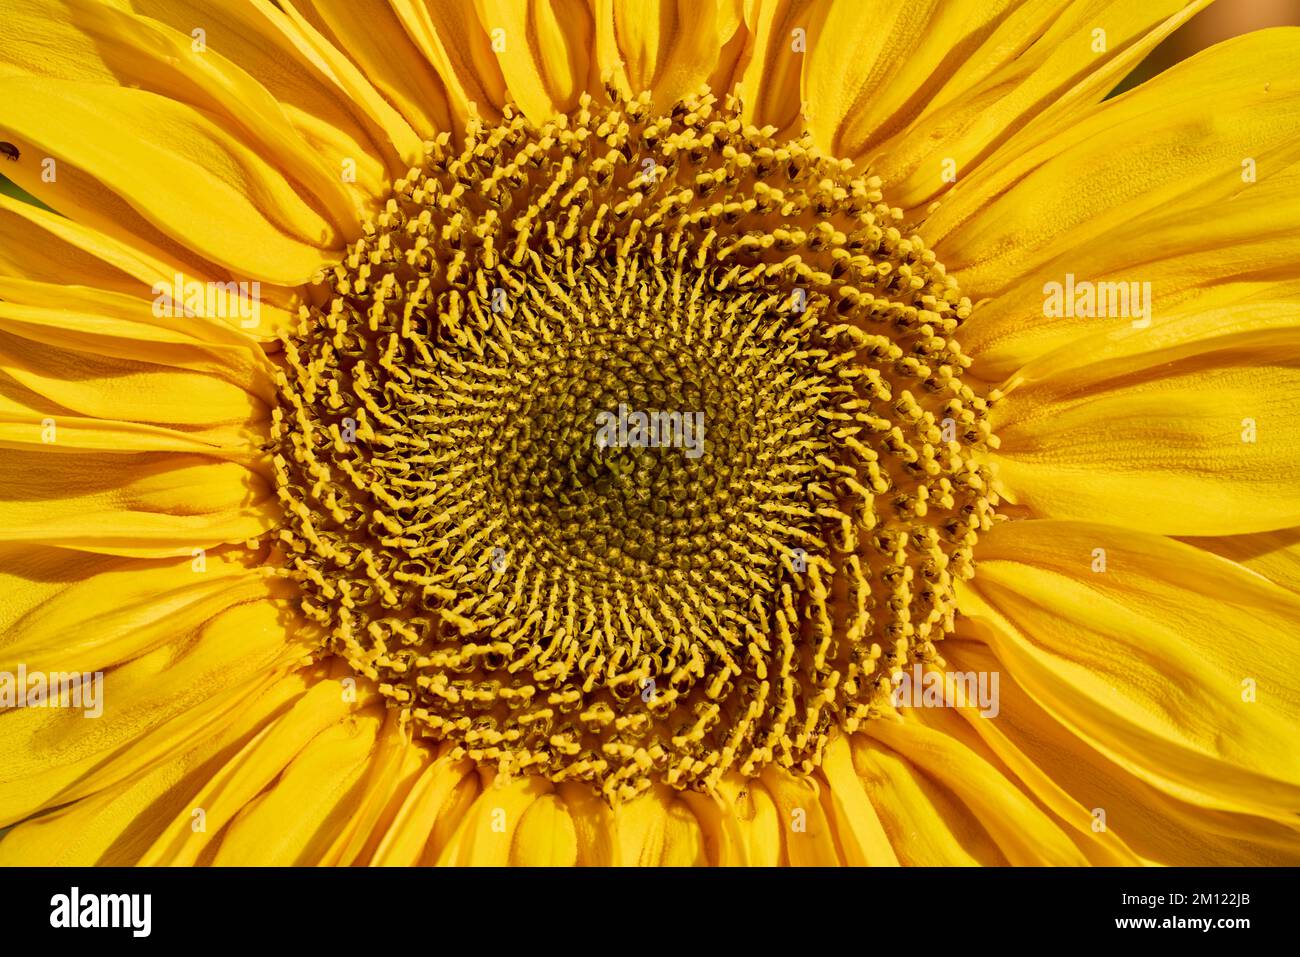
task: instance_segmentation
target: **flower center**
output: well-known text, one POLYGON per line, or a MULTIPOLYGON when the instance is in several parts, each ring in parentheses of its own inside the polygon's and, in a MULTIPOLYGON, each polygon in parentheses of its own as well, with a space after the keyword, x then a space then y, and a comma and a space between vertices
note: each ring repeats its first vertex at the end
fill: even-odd
POLYGON ((653 116, 646 96, 600 108, 585 97, 577 114, 536 127, 508 108, 499 126, 471 123, 458 150, 442 134, 324 283, 329 305, 307 309, 286 347, 273 435, 285 557, 302 588, 304 612, 327 628, 330 649, 372 680, 421 733, 504 770, 589 781, 612 800, 632 797, 657 779, 675 787, 710 788, 727 770, 753 775, 769 764, 810 772, 834 729, 850 732, 887 706, 891 675, 922 658, 952 624, 954 582, 971 574, 971 549, 997 501, 974 454, 990 439, 985 401, 960 379, 968 362, 951 336, 972 307, 919 239, 902 237, 875 179, 858 178, 803 139, 779 144, 706 92, 653 116))

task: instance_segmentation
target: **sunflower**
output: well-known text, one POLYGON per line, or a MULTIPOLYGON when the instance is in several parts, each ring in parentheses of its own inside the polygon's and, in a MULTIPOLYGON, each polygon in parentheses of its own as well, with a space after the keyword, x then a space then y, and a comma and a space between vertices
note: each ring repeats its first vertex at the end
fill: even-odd
POLYGON ((0 827, 3 864, 1256 864, 1300 861, 1300 493, 1300 79, 1300 30, 1266 29, 1220 44, 1117 97, 1106 95, 1204 2, 652 0, 280 0, 10 0, 0 29, 3 171, 39 204, 0 196, 0 827))

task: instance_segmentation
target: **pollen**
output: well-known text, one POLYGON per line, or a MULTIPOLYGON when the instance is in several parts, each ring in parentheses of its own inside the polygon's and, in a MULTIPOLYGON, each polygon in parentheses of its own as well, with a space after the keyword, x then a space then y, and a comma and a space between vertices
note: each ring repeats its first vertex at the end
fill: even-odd
POLYGON ((892 675, 937 655, 934 644, 953 626, 955 583, 972 575, 972 547, 998 505, 980 452, 995 443, 987 422, 988 400, 962 379, 969 363, 953 336, 973 307, 922 240, 899 231, 902 213, 886 204, 880 183, 800 139, 781 141, 742 120, 739 103, 702 91, 657 115, 646 95, 628 101, 610 89, 600 105, 586 96, 575 113, 538 126, 508 107, 497 125, 471 120, 461 137, 439 136, 339 264, 318 279, 319 296, 284 342, 271 446, 283 520, 278 532, 283 559, 331 653, 374 682, 417 734, 503 772, 586 782, 612 802, 634 797, 655 783, 707 791, 727 772, 755 775, 771 764, 805 774, 817 767, 826 741, 888 711, 892 675), (624 419, 659 415, 658 442, 639 441, 624 419))

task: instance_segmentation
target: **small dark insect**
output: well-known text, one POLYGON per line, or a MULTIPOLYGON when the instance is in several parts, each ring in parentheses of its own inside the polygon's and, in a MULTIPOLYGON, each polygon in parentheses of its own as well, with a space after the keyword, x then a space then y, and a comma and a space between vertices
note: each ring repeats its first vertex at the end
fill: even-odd
POLYGON ((0 154, 2 154, 11 161, 17 161, 20 156, 20 152, 18 148, 9 142, 0 142, 0 154))

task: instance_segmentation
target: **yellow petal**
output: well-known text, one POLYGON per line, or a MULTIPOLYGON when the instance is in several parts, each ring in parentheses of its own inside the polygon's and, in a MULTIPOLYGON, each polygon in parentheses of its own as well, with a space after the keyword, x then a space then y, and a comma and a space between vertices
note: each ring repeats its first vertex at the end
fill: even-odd
POLYGON ((202 827, 195 826, 190 809, 174 819, 147 852, 141 862, 148 865, 184 865, 212 859, 216 852, 224 829, 260 794, 266 790, 314 738, 344 721, 354 704, 346 703, 337 680, 322 680, 325 676, 320 669, 315 669, 303 692, 294 696, 291 707, 265 725, 237 752, 228 757, 193 798, 190 806, 203 810, 202 827))
POLYGON ((695 816, 704 842, 706 858, 711 866, 743 866, 747 864, 747 841, 735 817, 731 804, 721 794, 684 791, 679 794, 679 799, 695 816))
MULTIPOLYGON (((887 0, 869 11, 870 27, 864 30, 865 10, 854 3, 830 3, 809 42, 802 69, 802 96, 808 112, 808 127, 819 147, 837 156, 855 159, 863 154, 877 129, 887 122, 897 126, 927 105, 955 72, 970 65, 971 57, 943 68, 955 49, 969 50, 1000 24, 1010 0, 968 5, 887 0)), ((1026 34, 1038 24, 1024 23, 1026 34)))
MULTIPOLYGON (((53 451, 65 448, 70 435, 41 438, 40 426, 47 413, 57 421, 65 417, 122 421, 124 430, 134 423, 174 426, 191 433, 188 440, 217 447, 242 448, 251 453, 264 442, 271 415, 265 402, 222 376, 180 369, 149 360, 149 349, 138 350, 141 360, 59 348, 39 339, 40 327, 32 328, 33 323, 59 323, 59 313, 2 303, 0 307, 0 369, 5 380, 17 383, 23 392, 0 385, 0 392, 13 402, 0 401, 0 406, 19 417, 24 406, 30 409, 31 441, 53 451), (29 393, 47 401, 24 401, 29 393), (6 328, 16 328, 20 335, 11 335, 6 328)), ((167 358, 165 349, 157 358, 167 358)))
POLYGON ((596 59, 602 74, 612 73, 616 84, 626 96, 650 90, 654 104, 664 107, 695 91, 708 80, 718 64, 719 52, 726 40, 720 33, 718 3, 693 0, 595 0, 596 59))
POLYGON ((739 74, 748 61, 750 37, 744 18, 745 0, 717 0, 718 9, 717 32, 721 48, 717 55, 717 62, 707 82, 711 90, 719 96, 733 93, 739 81, 739 74))
POLYGON ((683 801, 672 801, 666 805, 663 820, 664 824, 660 858, 656 863, 661 866, 677 867, 707 866, 708 860, 704 834, 698 820, 683 801))
MULTIPOLYGON (((177 272, 195 276, 225 276, 226 270, 205 258, 178 238, 168 235, 133 206, 130 201, 98 178, 95 173, 60 155, 51 155, 37 144, 27 142, 20 131, 6 131, 0 127, 0 134, 14 141, 22 156, 7 173, 26 200, 29 196, 36 202, 27 204, 33 209, 52 210, 80 227, 109 238, 151 260, 175 264, 169 276, 177 272)), ((29 274, 32 278, 55 279, 43 270, 29 274)), ((142 297, 148 293, 148 288, 137 287, 128 291, 142 297)), ((74 273, 64 278, 80 278, 74 273)), ((95 88, 115 89, 102 85, 95 88)))
POLYGON ((1060 348, 1036 354, 1022 365, 1002 386, 1002 391, 1038 386, 1065 392, 1081 392, 1133 374, 1146 374, 1163 365, 1194 359, 1199 366, 1214 364, 1219 355, 1244 356, 1243 361, 1286 356, 1294 350, 1294 342, 1300 326, 1300 277, 1282 280, 1216 282, 1144 324, 1128 318, 1115 321, 1093 319, 1087 336, 1079 336, 1060 348))
POLYGON ((204 557, 201 565, 191 558, 146 561, 104 557, 90 559, 62 550, 6 546, 0 555, 15 607, 0 644, 0 670, 11 672, 21 663, 33 671, 103 671, 168 644, 185 627, 196 627, 235 604, 266 598, 270 589, 288 590, 269 582, 266 573, 244 567, 249 559, 217 549, 204 557), (57 590, 32 589, 39 582, 59 583, 57 590))
POLYGON ((1167 538, 1105 526, 1063 521, 1015 521, 994 526, 977 544, 977 576, 958 593, 962 612, 988 623, 987 641, 1030 696, 1064 726, 1131 773, 1187 804, 1289 820, 1300 805, 1300 759, 1292 743, 1300 712, 1293 663, 1300 654, 1300 642, 1294 624, 1300 614, 1300 598, 1229 561, 1167 538))
MULTIPOLYGON (((955 712, 965 718, 976 735, 1049 813, 1065 828, 1068 835, 1094 865, 1132 866, 1143 862, 1104 821, 1094 815, 1095 808, 1080 803, 1055 780, 1049 771, 1020 750, 1004 732, 1003 723, 996 720, 1005 711, 1024 710, 1030 706, 1015 685, 1013 676, 986 647, 973 642, 945 639, 943 646, 943 667, 950 675, 954 672, 984 676, 999 675, 992 710, 985 710, 982 703, 972 702, 956 707, 955 712)), ((1058 755, 1073 743, 1070 734, 1058 726, 1050 745, 1058 755)))
POLYGON ((95 230, 75 224, 56 214, 5 195, 0 195, 0 275, 50 283, 60 281, 141 297, 145 285, 136 274, 151 275, 161 279, 167 267, 135 252, 131 247, 95 230))
POLYGON ((72 551, 38 544, 4 543, 0 545, 0 637, 0 649, 9 643, 12 626, 29 612, 55 597, 67 587, 97 574, 132 568, 132 560, 72 551))
POLYGON ((961 333, 962 343, 975 358, 974 372, 989 382, 1017 376, 1029 365, 1051 358, 1054 363, 1078 350, 1087 351, 1132 329, 1151 331, 1160 324, 1214 312, 1234 331, 1263 318, 1267 303, 1293 304, 1300 293, 1300 281, 1286 272, 1295 255, 1290 245, 1296 226, 1296 213, 1286 204, 1300 186, 1300 165, 1258 183, 1223 210, 1208 210, 1193 202, 1176 205, 1158 219, 1143 218, 1139 227, 1118 227, 1111 243, 1086 243, 1055 258, 1056 266, 1028 272, 1006 292, 978 305, 961 333), (1088 308, 1072 310, 1076 315, 1043 315, 1065 301, 1066 288, 1085 289, 1111 303, 1103 316, 1088 308))
MULTIPOLYGON (((282 287, 263 287, 258 312, 254 315, 245 293, 254 289, 212 280, 212 274, 188 274, 178 265, 156 257, 136 245, 119 243, 107 235, 30 205, 0 197, 0 235, 8 245, 0 245, 0 298, 10 303, 58 311, 44 314, 54 323, 76 309, 136 324, 131 332, 139 331, 140 322, 207 343, 245 349, 250 340, 260 342, 273 339, 296 325, 294 315, 283 306, 296 304, 294 295, 284 296, 282 287), (156 303, 177 302, 193 282, 205 284, 203 309, 194 315, 154 316, 156 303), (210 296, 214 315, 197 315, 208 308, 210 296)), ((234 373, 247 364, 235 359, 234 373)), ((26 314, 31 321, 40 321, 40 315, 26 314)), ((158 333, 138 337, 157 340, 158 333)))
POLYGON ((577 836, 574 823, 563 801, 553 793, 544 795, 526 808, 516 831, 510 852, 509 863, 514 866, 574 866, 578 861, 577 836))
POLYGON ((1300 399, 1300 310, 1294 303, 1264 302, 1111 333, 1043 359, 1043 368, 1031 365, 990 415, 1000 448, 989 456, 1005 495, 1037 517, 1101 520, 1144 531, 1182 535, 1217 535, 1265 531, 1300 524, 1300 502, 1292 477, 1300 468, 1300 432, 1294 411, 1300 399))
POLYGON ((19 820, 44 807, 66 803, 125 781, 158 762, 192 747, 197 736, 219 733, 252 695, 260 694, 296 664, 303 654, 302 645, 286 640, 283 616, 287 610, 269 598, 234 606, 200 622, 177 617, 173 641, 114 667, 103 675, 101 717, 91 718, 74 709, 14 708, 0 715, 0 826, 19 820))
POLYGON ((450 845, 458 830, 485 789, 484 779, 471 762, 465 762, 469 768, 456 775, 449 792, 440 806, 424 852, 418 863, 431 866, 437 864, 442 850, 450 845))
POLYGON ((321 159, 325 167, 339 176, 345 160, 355 164, 356 195, 373 197, 382 195, 391 179, 407 170, 406 151, 418 148, 417 138, 395 111, 380 102, 377 93, 366 84, 355 67, 340 63, 341 53, 328 50, 323 38, 308 36, 280 9, 288 5, 259 2, 213 4, 207 0, 129 0, 129 7, 138 14, 164 23, 179 33, 194 38, 198 29, 206 50, 216 52, 248 74, 271 94, 287 115, 293 129, 321 159))
MULTIPOLYGON (((226 448, 209 441, 166 428, 136 423, 62 415, 59 419, 61 449, 107 452, 171 452, 204 453, 240 461, 248 461, 252 451, 226 448)), ((27 407, 16 412, 9 407, 6 383, 0 378, 0 447, 41 446, 45 422, 53 421, 46 412, 32 412, 27 407)))
POLYGON ((707 862, 703 835, 697 820, 688 807, 676 798, 675 792, 665 786, 659 786, 632 800, 620 803, 614 807, 621 861, 624 865, 645 866, 704 866, 707 862))
POLYGON ((532 122, 541 123, 558 113, 575 109, 580 93, 590 89, 600 89, 593 83, 592 56, 593 33, 591 13, 585 0, 559 0, 553 3, 534 0, 475 0, 484 33, 505 48, 499 51, 499 62, 510 96, 532 122))
POLYGON ((472 764, 465 760, 455 761, 444 755, 428 764, 408 791, 390 824, 384 831, 369 863, 379 866, 411 866, 419 864, 429 850, 436 850, 431 844, 435 826, 450 796, 466 777, 475 777, 472 764))
POLYGON ((896 853, 856 771, 848 737, 840 733, 831 740, 824 754, 821 772, 827 785, 823 800, 845 857, 845 863, 854 866, 895 866, 899 863, 896 853))
POLYGON ((1127 771, 1063 727, 1025 692, 1012 673, 981 641, 949 638, 942 645, 948 669, 963 671, 991 670, 999 672, 999 711, 995 719, 968 715, 968 722, 996 754, 1019 773, 1040 800, 1071 828, 1073 837, 1095 865, 1146 863, 1183 866, 1208 866, 1282 864, 1300 854, 1300 829, 1253 816, 1206 810, 1174 799, 1127 771))
POLYGON ((327 728, 305 745, 256 803, 248 805, 222 833, 213 863, 219 865, 289 866, 319 864, 338 833, 355 812, 365 787, 365 777, 383 721, 383 705, 375 705, 327 728))
POLYGON ((421 137, 431 139, 439 132, 450 129, 451 113, 446 93, 434 70, 407 34, 391 6, 381 0, 302 0, 295 5, 317 30, 356 62, 364 74, 421 137))
POLYGON ((179 315, 155 315, 151 305, 135 297, 85 287, 0 278, 0 329, 45 344, 106 357, 151 362, 215 376, 269 402, 275 399, 274 366, 253 339, 221 319, 179 315))
POLYGON ((821 803, 821 784, 811 777, 801 777, 774 766, 768 766, 757 780, 770 796, 777 809, 779 822, 784 836, 785 854, 783 862, 795 866, 832 866, 842 863, 836 844, 834 831, 821 803))
MULTIPOLYGON (((1259 31, 1220 44, 1127 93, 1077 113, 1042 142, 1007 150, 1002 162, 983 164, 958 185, 919 231, 973 299, 1007 293, 1015 282, 1034 276, 1039 293, 1009 304, 1042 320, 1042 284, 1051 278, 1064 282, 1066 271, 1095 280, 1092 255, 1105 245, 1115 269, 1125 263, 1132 279, 1152 279, 1140 265, 1191 248, 1220 255, 1216 217, 1226 217, 1225 234, 1235 230, 1236 199, 1277 175, 1295 182, 1293 166, 1300 158, 1300 81, 1287 67, 1300 45, 1300 27, 1259 31), (1258 182, 1243 183, 1243 159, 1258 160, 1258 182), (1207 116, 1205 103, 1214 102, 1215 110, 1207 116)), ((1295 207, 1293 203, 1260 221, 1257 230, 1277 234, 1276 220, 1288 218, 1294 235, 1295 207)), ((1158 311, 1162 289, 1153 287, 1158 311)))
POLYGON ((455 124, 459 127, 474 113, 489 121, 500 117, 506 97, 506 86, 499 58, 509 55, 494 52, 489 34, 483 30, 478 14, 470 3, 430 4, 416 0, 392 0, 392 6, 406 31, 438 74, 446 89, 455 124))
POLYGON ((192 550, 255 537, 273 526, 275 507, 265 480, 242 465, 184 453, 137 453, 117 454, 0 448, 0 541, 33 541, 111 554, 159 557, 190 554, 192 550))
POLYGON ((578 866, 617 866, 620 862, 615 818, 612 808, 584 782, 565 782, 558 785, 557 792, 566 804, 575 833, 577 861, 578 866))
POLYGON ((161 258, 131 242, 121 243, 108 235, 32 205, 0 195, 0 298, 17 305, 70 310, 82 302, 90 312, 106 311, 109 316, 138 315, 142 306, 151 310, 159 292, 192 282, 214 283, 204 289, 212 291, 216 317, 183 316, 191 334, 208 342, 231 344, 245 341, 244 336, 259 341, 272 339, 295 324, 294 316, 271 297, 279 297, 279 287, 264 289, 256 328, 240 328, 237 340, 221 332, 221 327, 232 329, 247 321, 239 313, 235 289, 213 280, 213 273, 187 273, 176 260, 161 258))
POLYGON ((88 171, 127 202, 161 233, 246 280, 294 284, 308 281, 316 271, 340 258, 344 241, 333 226, 307 204, 272 166, 251 150, 232 139, 200 111, 146 91, 46 78, 12 76, 0 79, 0 93, 11 105, 5 116, 6 135, 26 148, 29 156, 52 156, 58 163, 88 171))
POLYGON ((1010 864, 1035 866, 1074 866, 1086 863, 1086 859, 1055 820, 1021 789, 1006 767, 984 748, 960 717, 944 709, 905 709, 903 721, 879 720, 864 724, 865 733, 896 751, 927 776, 941 783, 966 805, 984 827, 1010 864))
POLYGON ((1300 527, 1246 535, 1238 535, 1210 538, 1184 538, 1187 543, 1230 559, 1295 593, 1300 593, 1300 527))
POLYGON ((527 809, 536 801, 554 790, 550 781, 536 776, 522 776, 506 780, 497 776, 487 785, 461 820, 447 844, 439 850, 437 863, 441 865, 482 866, 504 866, 509 864, 518 829, 527 809))
POLYGON ((760 127, 773 125, 782 137, 796 134, 802 121, 801 80, 807 47, 816 37, 828 7, 812 0, 755 0, 745 6, 745 19, 751 39, 747 62, 741 72, 738 87, 745 119, 760 127))
POLYGON ((267 27, 286 36, 297 54, 333 81, 341 94, 363 111, 372 129, 381 134, 383 153, 397 156, 402 170, 419 161, 424 153, 421 139, 400 114, 379 93, 364 74, 349 59, 310 23, 286 0, 276 6, 258 5, 267 27))
POLYGON ((194 798, 221 764, 304 691, 302 683, 291 676, 274 684, 262 694, 249 697, 218 733, 195 734, 187 750, 157 761, 111 787, 15 826, 0 842, 0 866, 127 866, 139 863, 151 845, 172 825, 192 831, 196 822, 194 798))
POLYGON ((750 866, 773 867, 781 865, 784 851, 782 825, 776 805, 766 790, 750 779, 737 776, 725 779, 720 787, 729 802, 745 843, 745 861, 750 866))
POLYGON ((412 739, 409 727, 405 727, 400 711, 387 709, 363 781, 358 784, 359 796, 351 814, 336 832, 327 850, 320 854, 316 862, 323 866, 344 866, 369 862, 397 815, 409 791, 432 762, 431 751, 412 739))
MULTIPOLYGON (((879 19, 889 27, 864 33, 828 23, 825 32, 831 55, 824 57, 820 41, 805 70, 805 83, 815 75, 822 82, 804 94, 815 110, 822 102, 831 107, 820 138, 835 144, 839 155, 865 158, 888 185, 888 201, 907 209, 921 208, 950 189, 960 190, 965 180, 997 151, 1025 126, 1052 126, 1099 101, 1160 42, 1210 1, 1165 0, 1135 4, 1120 0, 1085 0, 1064 5, 1049 0, 1022 4, 999 3, 888 4, 879 19), (945 161, 951 161, 957 186, 943 176, 945 161)), ((818 131, 821 113, 815 113, 812 127, 818 131)))
POLYGON ((935 779, 921 772, 896 752, 864 735, 854 735, 852 745, 854 765, 900 863, 907 866, 956 866, 1005 865, 1007 861, 974 812, 935 779))
POLYGON ((619 846, 619 858, 624 866, 653 866, 658 863, 661 856, 664 837, 666 800, 658 792, 649 792, 629 801, 617 803, 613 809, 619 846))
POLYGON ((0 69, 61 79, 96 82, 147 90, 221 116, 231 134, 240 136, 319 199, 337 227, 353 235, 360 231, 356 202, 349 194, 347 186, 295 130, 288 116, 272 95, 236 64, 205 45, 197 50, 192 35, 92 0, 17 0, 9 6, 8 22, 0 31, 0 69), (38 56, 31 48, 33 38, 39 35, 42 48, 38 56))

